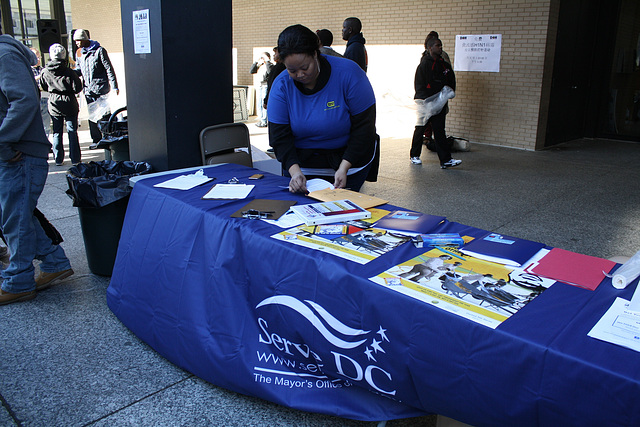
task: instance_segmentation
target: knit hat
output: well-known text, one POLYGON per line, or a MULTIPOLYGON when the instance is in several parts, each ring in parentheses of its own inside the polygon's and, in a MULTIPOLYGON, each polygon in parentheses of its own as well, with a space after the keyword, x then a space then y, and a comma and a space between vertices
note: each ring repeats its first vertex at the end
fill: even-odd
POLYGON ((76 40, 90 40, 89 37, 88 31, 84 29, 77 29, 74 33, 73 39, 76 40))
POLYGON ((64 47, 60 44, 56 43, 50 46, 49 51, 50 57, 53 61, 53 59, 64 60, 66 57, 66 51, 64 47))

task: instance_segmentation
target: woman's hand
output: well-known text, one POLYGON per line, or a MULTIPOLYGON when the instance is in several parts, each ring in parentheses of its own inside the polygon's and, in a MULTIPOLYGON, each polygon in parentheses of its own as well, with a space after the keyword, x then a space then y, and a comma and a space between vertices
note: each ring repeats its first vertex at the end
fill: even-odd
POLYGON ((334 176, 334 188, 346 188, 347 180, 347 173, 351 166, 351 163, 343 159, 341 162, 340 166, 336 172, 334 176))
POLYGON ((308 194, 308 191, 306 187, 306 178, 302 172, 298 164, 293 164, 289 169, 289 174, 291 175, 291 179, 289 185, 289 191, 295 193, 301 193, 308 194))

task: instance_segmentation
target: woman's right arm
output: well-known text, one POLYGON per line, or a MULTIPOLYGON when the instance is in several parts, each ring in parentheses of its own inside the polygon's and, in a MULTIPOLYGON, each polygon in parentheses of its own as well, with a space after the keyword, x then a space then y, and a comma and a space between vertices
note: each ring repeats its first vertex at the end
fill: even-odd
POLYGON ((269 134, 269 142, 271 147, 273 147, 277 159, 282 165, 283 169, 288 171, 291 176, 290 191, 295 192, 306 192, 306 179, 301 171, 296 151, 294 137, 290 124, 280 124, 269 122, 268 130, 269 134))

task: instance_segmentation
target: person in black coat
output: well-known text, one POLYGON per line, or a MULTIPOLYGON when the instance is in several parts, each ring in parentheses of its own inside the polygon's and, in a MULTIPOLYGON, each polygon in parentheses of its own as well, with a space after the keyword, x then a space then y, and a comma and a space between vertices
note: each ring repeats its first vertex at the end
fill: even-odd
POLYGON ((58 43, 51 45, 49 52, 51 60, 41 74, 40 83, 42 89, 49 92, 48 110, 51 117, 53 132, 53 149, 56 165, 60 166, 64 163, 63 128, 65 122, 69 141, 69 155, 72 165, 81 162, 81 155, 77 131, 79 106, 76 95, 82 91, 83 85, 77 73, 69 68, 66 61, 66 49, 58 43))
MULTIPOLYGON (((425 99, 437 94, 447 85, 455 92, 456 84, 455 77, 452 67, 442 59, 442 42, 437 38, 432 38, 427 40, 427 45, 415 74, 415 94, 414 99, 425 99)), ((462 161, 451 158, 451 151, 446 142, 445 120, 448 109, 446 105, 443 109, 429 120, 433 130, 437 153, 440 163, 442 169, 459 165, 462 161)), ((423 137, 427 123, 417 123, 414 131, 410 153, 410 159, 413 164, 421 164, 420 156, 423 142, 423 137)))

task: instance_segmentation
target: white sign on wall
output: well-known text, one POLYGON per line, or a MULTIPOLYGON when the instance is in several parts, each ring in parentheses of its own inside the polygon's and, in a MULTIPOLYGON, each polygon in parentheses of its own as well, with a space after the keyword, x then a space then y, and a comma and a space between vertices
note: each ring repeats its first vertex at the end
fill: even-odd
POLYGON ((149 20, 149 8, 144 10, 133 11, 133 21, 134 43, 134 54, 144 54, 151 53, 150 31, 149 20))
POLYGON ((502 34, 494 35, 456 35, 454 71, 500 72, 500 63, 502 34))

